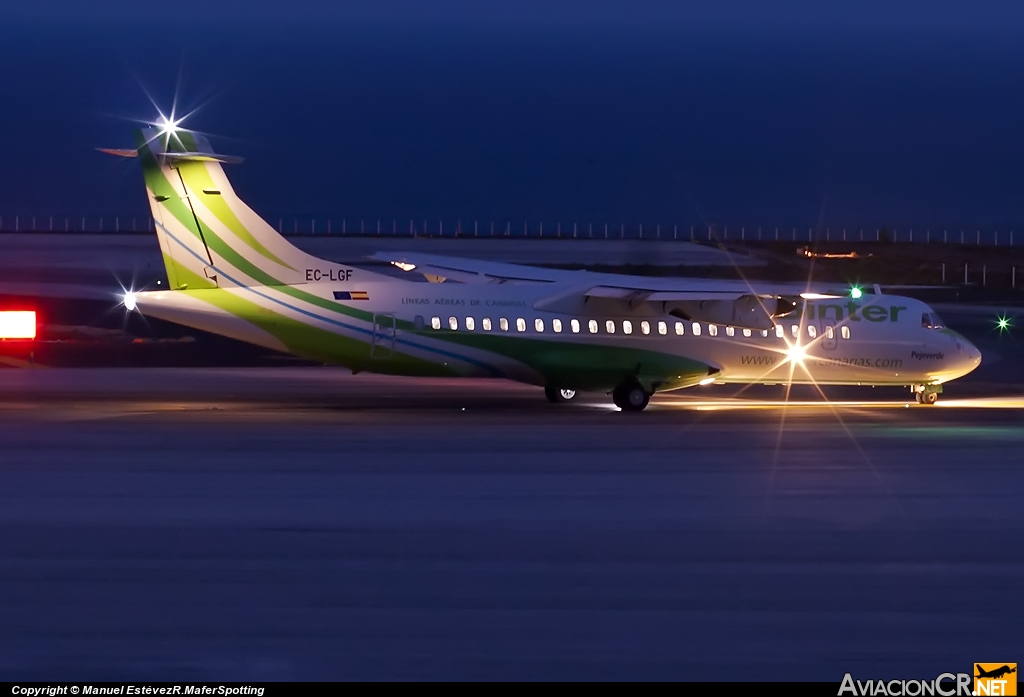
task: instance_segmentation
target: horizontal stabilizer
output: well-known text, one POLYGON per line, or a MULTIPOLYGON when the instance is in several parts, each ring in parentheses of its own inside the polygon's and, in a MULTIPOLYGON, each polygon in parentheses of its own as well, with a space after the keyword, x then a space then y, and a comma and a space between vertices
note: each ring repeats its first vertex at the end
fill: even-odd
POLYGON ((138 151, 134 149, 101 148, 95 148, 99 151, 104 153, 121 157, 132 158, 138 157, 138 151))
POLYGON ((237 156, 219 154, 208 152, 165 152, 156 154, 158 157, 170 162, 216 162, 226 164, 238 164, 244 161, 244 158, 237 156))
MULTIPOLYGON (((216 162, 226 164, 238 164, 244 161, 243 157, 198 151, 178 152, 170 151, 168 152, 155 152, 156 156, 169 163, 184 162, 216 162)), ((128 158, 138 158, 138 151, 134 149, 104 148, 97 148, 98 151, 108 154, 128 158)))

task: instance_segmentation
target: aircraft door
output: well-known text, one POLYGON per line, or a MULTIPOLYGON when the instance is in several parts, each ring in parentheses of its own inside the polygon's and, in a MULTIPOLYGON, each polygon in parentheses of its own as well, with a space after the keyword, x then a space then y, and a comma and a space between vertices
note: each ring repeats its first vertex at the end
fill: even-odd
POLYGON ((394 350, 396 334, 396 320, 394 314, 374 314, 373 319, 373 333, 371 345, 371 358, 380 359, 390 358, 394 350))
POLYGON ((822 327, 823 333, 821 344, 823 350, 835 350, 837 347, 837 329, 834 320, 825 320, 822 327))

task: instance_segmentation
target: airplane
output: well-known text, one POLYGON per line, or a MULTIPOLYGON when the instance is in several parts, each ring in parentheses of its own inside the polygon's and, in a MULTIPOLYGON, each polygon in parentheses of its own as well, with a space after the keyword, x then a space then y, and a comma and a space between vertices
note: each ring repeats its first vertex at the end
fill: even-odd
POLYGON ((569 402, 581 391, 607 392, 622 412, 643 411, 654 393, 708 384, 896 385, 910 388, 920 404, 935 404, 944 383, 970 372, 980 364, 980 352, 963 336, 944 326, 936 313, 920 300, 851 288, 835 293, 810 293, 807 286, 752 284, 743 281, 648 277, 551 269, 412 253, 379 253, 370 258, 393 265, 389 274, 319 259, 294 246, 236 195, 222 166, 242 159, 215 153, 206 137, 168 120, 136 132, 135 149, 103 151, 140 160, 170 289, 126 292, 122 300, 128 310, 358 372, 365 371, 390 375, 503 378, 542 387, 550 402, 569 402))
POLYGON ((1008 665, 1004 665, 998 668, 988 671, 983 670, 980 664, 976 664, 975 666, 978 673, 975 677, 980 678, 993 678, 997 679, 1009 674, 1016 672, 1016 667, 1012 668, 1008 665))

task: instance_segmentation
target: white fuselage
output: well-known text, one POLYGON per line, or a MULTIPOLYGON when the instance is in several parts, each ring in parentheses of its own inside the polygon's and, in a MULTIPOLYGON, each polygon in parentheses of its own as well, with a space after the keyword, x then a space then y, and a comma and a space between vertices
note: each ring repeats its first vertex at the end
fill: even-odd
MULTIPOLYGON (((453 351, 453 334, 488 335, 564 344, 625 347, 689 358, 708 365, 715 382, 894 385, 939 384, 971 372, 980 362, 980 353, 967 340, 948 329, 934 328, 938 321, 925 303, 905 297, 867 294, 855 302, 849 298, 804 301, 791 316, 777 318, 771 330, 747 329, 694 321, 657 312, 649 303, 632 308, 623 300, 585 299, 574 285, 564 284, 483 284, 390 282, 364 282, 360 287, 366 299, 346 299, 344 304, 365 311, 373 319, 337 321, 323 310, 266 287, 230 289, 233 294, 326 330, 368 342, 392 341, 391 348, 429 360, 443 360, 446 368, 465 376, 499 376, 540 385, 545 380, 518 355, 461 343, 453 351)), ((272 348, 289 350, 252 325, 196 301, 204 291, 194 293, 164 292, 138 294, 140 307, 146 313, 272 348)), ((337 282, 300 284, 305 293, 336 301, 337 282)), ((368 369, 393 373, 386 358, 368 369)))

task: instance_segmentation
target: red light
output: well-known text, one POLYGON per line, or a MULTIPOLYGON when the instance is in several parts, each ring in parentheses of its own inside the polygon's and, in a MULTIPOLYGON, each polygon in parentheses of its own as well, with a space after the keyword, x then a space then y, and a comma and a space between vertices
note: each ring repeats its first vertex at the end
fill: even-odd
POLYGON ((35 311, 0 311, 0 339, 32 339, 36 338, 37 320, 35 311))

